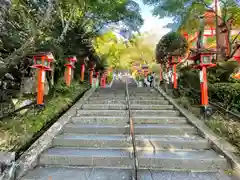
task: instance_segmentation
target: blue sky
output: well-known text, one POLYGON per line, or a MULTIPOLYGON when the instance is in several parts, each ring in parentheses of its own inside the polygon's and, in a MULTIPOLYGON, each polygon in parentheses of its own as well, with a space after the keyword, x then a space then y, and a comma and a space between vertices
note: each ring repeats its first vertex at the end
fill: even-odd
POLYGON ((152 35, 154 39, 155 37, 157 42, 164 34, 168 33, 171 29, 165 28, 163 27, 167 24, 173 21, 172 20, 171 18, 166 18, 160 19, 157 17, 153 16, 151 11, 152 9, 151 7, 143 4, 142 1, 143 0, 135 0, 135 2, 136 2, 140 5, 141 11, 142 16, 144 20, 144 24, 141 29, 142 34, 143 33, 146 32, 152 35))

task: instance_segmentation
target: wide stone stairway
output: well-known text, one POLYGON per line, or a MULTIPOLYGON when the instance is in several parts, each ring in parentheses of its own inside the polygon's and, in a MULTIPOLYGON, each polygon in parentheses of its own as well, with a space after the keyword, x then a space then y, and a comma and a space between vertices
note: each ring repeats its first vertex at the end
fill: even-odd
POLYGON ((21 180, 127 180, 134 179, 134 168, 136 163, 138 179, 145 180, 224 180, 230 179, 220 171, 228 167, 225 159, 212 150, 207 140, 199 136, 197 129, 187 123, 186 118, 181 115, 160 93, 153 89, 143 88, 129 87, 127 94, 124 84, 116 89, 112 88, 106 89, 99 89, 89 98, 85 104, 78 108, 76 114, 72 116, 70 121, 57 136, 53 138, 52 146, 40 155, 37 167, 26 174, 21 180), (136 161, 134 158, 134 150, 130 132, 129 118, 132 118, 134 125, 136 152, 136 161), (130 105, 128 108, 128 99, 130 105))

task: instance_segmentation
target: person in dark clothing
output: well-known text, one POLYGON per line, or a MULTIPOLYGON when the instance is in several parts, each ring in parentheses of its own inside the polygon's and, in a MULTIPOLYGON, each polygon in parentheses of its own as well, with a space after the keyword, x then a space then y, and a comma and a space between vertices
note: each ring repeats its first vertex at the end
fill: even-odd
POLYGON ((148 82, 150 83, 150 87, 152 87, 153 83, 153 77, 151 73, 149 73, 148 76, 148 82))

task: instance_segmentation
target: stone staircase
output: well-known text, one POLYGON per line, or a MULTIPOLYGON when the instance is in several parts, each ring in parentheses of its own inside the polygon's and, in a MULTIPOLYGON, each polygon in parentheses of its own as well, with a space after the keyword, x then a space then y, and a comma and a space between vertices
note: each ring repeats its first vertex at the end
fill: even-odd
MULTIPOLYGON (((79 108, 71 120, 54 139, 50 148, 40 155, 38 166, 33 170, 28 172, 21 180, 128 180, 133 179, 133 171, 134 165, 132 140, 129 135, 130 131, 129 126, 129 110, 125 93, 125 89, 100 89, 93 94, 83 106, 79 108)), ((147 88, 141 88, 129 87, 130 109, 135 128, 135 139, 138 170, 138 180, 151 180, 155 179, 168 180, 229 180, 229 177, 221 173, 221 169, 227 168, 227 163, 225 159, 212 150, 207 140, 199 136, 197 130, 192 126, 188 124, 186 118, 181 116, 179 112, 155 90, 147 88)))
POLYGON ((131 102, 130 106, 133 120, 135 124, 135 137, 137 149, 138 169, 149 169, 183 171, 217 172, 221 169, 227 168, 227 164, 225 159, 212 150, 207 140, 199 136, 197 130, 192 126, 188 124, 186 119, 171 105, 155 90, 146 88, 129 88, 130 103, 131 102))
POLYGON ((132 143, 129 137, 129 116, 126 103, 125 87, 124 89, 101 89, 94 93, 83 106, 78 109, 75 116, 71 117, 71 122, 66 125, 58 136, 54 137, 51 148, 45 151, 39 158, 39 167, 34 170, 29 172, 22 180, 43 179, 47 173, 54 179, 83 179, 86 177, 90 176, 89 179, 98 179, 99 176, 104 179, 118 178, 122 171, 126 171, 123 176, 127 179, 132 176, 133 163, 132 152, 132 143), (81 178, 77 174, 81 173, 83 174, 81 178), (94 173, 91 172, 93 167, 94 169, 94 173))

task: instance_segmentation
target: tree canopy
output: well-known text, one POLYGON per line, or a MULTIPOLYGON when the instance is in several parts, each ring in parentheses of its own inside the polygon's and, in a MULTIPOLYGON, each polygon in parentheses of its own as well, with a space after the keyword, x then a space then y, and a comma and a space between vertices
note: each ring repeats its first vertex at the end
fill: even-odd
POLYGON ((99 35, 99 31, 104 27, 114 24, 121 24, 130 31, 137 31, 141 26, 143 22, 139 9, 138 4, 133 1, 129 0, 90 1, 86 0, 62 0, 58 1, 52 0, 38 0, 34 1, 20 0, 12 0, 11 3, 1 1, 0 13, 2 18, 0 22, 0 78, 13 69, 29 55, 37 51, 44 50, 53 51, 56 61, 57 66, 66 55, 73 54, 79 56, 96 53, 92 44, 92 40, 99 35))
MULTIPOLYGON (((184 29, 185 31, 192 32, 198 30, 199 26, 199 22, 198 17, 206 11, 206 9, 214 9, 213 4, 214 1, 210 0, 143 0, 144 3, 150 5, 154 6, 153 10, 153 14, 161 18, 166 17, 172 17, 174 22, 172 23, 174 24, 169 24, 170 27, 177 26, 181 29, 184 29)), ((221 11, 222 17, 225 20, 230 17, 234 18, 235 20, 235 24, 239 24, 240 22, 239 14, 240 12, 240 8, 235 0, 219 0, 220 4, 221 11)))
POLYGON ((164 63, 168 60, 165 58, 169 55, 179 55, 181 56, 185 54, 188 48, 188 44, 185 38, 180 34, 176 32, 170 32, 162 37, 156 46, 156 58, 159 63, 164 63))
POLYGON ((154 54, 154 46, 146 41, 148 37, 149 36, 139 35, 135 35, 128 41, 125 40, 121 38, 119 38, 111 31, 109 31, 101 36, 97 37, 94 42, 94 46, 96 50, 96 51, 105 62, 104 63, 108 64, 110 67, 118 69, 126 69, 131 68, 132 64, 136 62, 137 62, 141 64, 150 64, 154 62, 155 61, 154 54))

